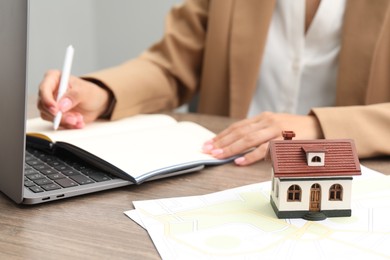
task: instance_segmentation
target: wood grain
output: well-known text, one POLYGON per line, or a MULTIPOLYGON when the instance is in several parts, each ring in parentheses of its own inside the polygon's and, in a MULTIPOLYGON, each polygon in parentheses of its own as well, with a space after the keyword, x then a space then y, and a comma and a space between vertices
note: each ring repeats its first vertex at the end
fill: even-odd
MULTIPOLYGON (((23 206, 15 204, 0 192, 0 259, 144 259, 161 259, 146 231, 123 214, 123 212, 133 208, 132 201, 139 200, 155 199, 167 197, 186 196, 205 194, 263 181, 270 180, 270 163, 263 161, 248 167, 240 167, 230 164, 208 168, 198 172, 145 183, 139 186, 131 186, 34 206, 23 206)), ((219 132, 234 121, 233 119, 213 116, 193 114, 173 114, 179 120, 188 120, 196 122, 207 127, 214 132, 219 132)), ((363 164, 390 175, 390 166, 389 157, 363 161, 363 164)), ((34 101, 29 100, 28 117, 38 116, 34 101)))

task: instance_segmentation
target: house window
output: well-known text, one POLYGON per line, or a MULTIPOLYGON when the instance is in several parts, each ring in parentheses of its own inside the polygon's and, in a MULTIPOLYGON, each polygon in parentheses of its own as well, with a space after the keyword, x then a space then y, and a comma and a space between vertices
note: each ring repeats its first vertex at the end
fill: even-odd
POLYGON ((312 158, 311 162, 314 163, 321 163, 321 157, 319 156, 316 156, 312 157, 312 158))
POLYGON ((329 192, 329 200, 334 201, 341 201, 343 196, 343 189, 342 185, 338 184, 335 184, 331 186, 329 192))
POLYGON ((300 186, 296 185, 292 185, 288 188, 287 197, 287 201, 293 202, 294 201, 301 201, 301 191, 302 193, 300 186))

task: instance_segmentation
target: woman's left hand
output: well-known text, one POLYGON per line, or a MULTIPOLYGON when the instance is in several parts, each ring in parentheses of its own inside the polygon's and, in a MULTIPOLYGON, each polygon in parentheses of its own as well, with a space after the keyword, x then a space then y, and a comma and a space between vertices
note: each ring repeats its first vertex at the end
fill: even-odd
POLYGON ((295 139, 319 139, 324 137, 319 123, 316 117, 312 115, 296 115, 279 113, 263 112, 257 116, 234 123, 211 140, 207 141, 203 147, 203 151, 214 156, 215 158, 222 159, 240 154, 244 155, 235 159, 235 163, 242 166, 251 164, 264 158, 268 147, 269 141, 277 139, 282 139, 282 130, 294 131, 296 135, 295 139))

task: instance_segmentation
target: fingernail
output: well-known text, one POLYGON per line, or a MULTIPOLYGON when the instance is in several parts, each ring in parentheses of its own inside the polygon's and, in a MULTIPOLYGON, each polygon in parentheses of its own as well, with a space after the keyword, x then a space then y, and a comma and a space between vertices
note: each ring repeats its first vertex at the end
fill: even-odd
POLYGON ((245 157, 239 157, 235 159, 234 162, 239 165, 243 163, 244 161, 245 163, 245 157))
POLYGON ((76 117, 78 122, 83 122, 84 120, 83 115, 81 114, 77 114, 76 117))
POLYGON ((78 129, 84 128, 85 124, 83 121, 81 122, 79 122, 74 126, 78 129))
POLYGON ((75 124, 76 128, 83 128, 85 125, 84 119, 82 114, 78 114, 77 117, 77 123, 75 124))
POLYGON ((58 105, 60 110, 63 112, 65 112, 69 110, 72 106, 72 101, 68 98, 65 98, 61 99, 58 105))
POLYGON ((204 143, 205 145, 208 144, 212 144, 213 142, 212 138, 211 140, 209 140, 204 143))
POLYGON ((215 149, 211 151, 211 153, 214 157, 215 156, 219 155, 223 153, 223 149, 215 149))
POLYGON ((73 116, 65 116, 64 120, 66 124, 71 125, 76 125, 78 122, 77 118, 73 116))
POLYGON ((205 143, 202 148, 204 152, 209 152, 214 148, 213 145, 205 143))

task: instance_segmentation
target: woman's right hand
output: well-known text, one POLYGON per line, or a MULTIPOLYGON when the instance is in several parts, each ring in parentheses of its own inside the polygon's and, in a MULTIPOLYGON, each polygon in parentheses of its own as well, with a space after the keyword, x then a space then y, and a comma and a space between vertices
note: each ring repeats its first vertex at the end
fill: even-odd
POLYGON ((60 126, 71 129, 79 128, 83 128, 85 124, 89 123, 97 119, 101 114, 105 112, 109 104, 110 95, 107 90, 98 86, 93 83, 74 76, 70 76, 67 90, 58 103, 56 99, 61 75, 61 71, 56 70, 47 71, 39 87, 38 109, 42 118, 51 122, 58 111, 62 111, 63 114, 60 126))

